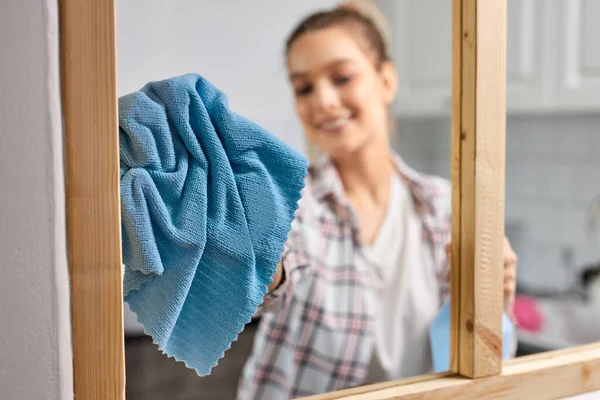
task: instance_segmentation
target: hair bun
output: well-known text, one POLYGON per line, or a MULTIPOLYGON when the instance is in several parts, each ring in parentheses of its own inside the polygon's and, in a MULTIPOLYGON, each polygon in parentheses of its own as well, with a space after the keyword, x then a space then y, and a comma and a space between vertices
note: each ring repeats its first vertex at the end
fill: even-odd
POLYGON ((342 2, 335 8, 342 9, 348 9, 359 13, 365 17, 371 20, 373 24, 380 34, 384 42, 386 49, 391 49, 391 31, 389 23, 386 17, 379 7, 376 6, 372 0, 347 0, 342 2))

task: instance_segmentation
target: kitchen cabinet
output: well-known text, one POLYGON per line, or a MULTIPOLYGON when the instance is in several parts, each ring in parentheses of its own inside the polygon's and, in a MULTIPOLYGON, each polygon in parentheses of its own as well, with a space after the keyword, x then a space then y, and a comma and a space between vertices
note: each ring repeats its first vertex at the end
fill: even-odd
POLYGON ((559 9, 557 29, 559 33, 559 42, 557 47, 561 54, 559 65, 559 71, 557 101, 557 108, 565 110, 600 110, 600 46, 597 41, 600 36, 600 26, 597 22, 600 17, 600 0, 561 0, 558 5, 559 9))
POLYGON ((450 115, 451 105, 452 25, 451 20, 452 0, 386 0, 378 2, 390 20, 392 35, 391 40, 391 52, 399 73, 399 91, 393 107, 394 113, 398 115, 426 115, 443 113, 450 115))
MULTIPOLYGON (((507 112, 513 114, 567 111, 600 110, 600 48, 594 39, 600 36, 600 25, 592 23, 600 17, 600 0, 507 0, 507 112)), ((452 55, 451 0, 374 0, 388 18, 391 28, 391 54, 398 67, 400 81, 399 92, 393 107, 393 114, 398 117, 449 116, 451 111, 451 69, 452 55)))
POLYGON ((554 106, 556 96, 552 82, 555 81, 556 62, 553 58, 552 41, 546 40, 552 33, 552 27, 548 24, 553 10, 549 0, 507 0, 507 55, 506 59, 507 111, 515 113, 549 110, 554 106))

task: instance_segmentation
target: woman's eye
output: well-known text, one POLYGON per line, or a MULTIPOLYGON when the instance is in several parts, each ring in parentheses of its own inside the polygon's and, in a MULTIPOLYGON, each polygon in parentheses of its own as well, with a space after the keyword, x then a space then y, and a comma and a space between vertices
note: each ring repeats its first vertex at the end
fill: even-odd
POLYGON ((296 96, 303 96, 308 94, 312 91, 312 87, 309 85, 305 85, 303 86, 297 87, 295 90, 296 96))
POLYGON ((352 79, 348 76, 339 76, 334 78, 334 83, 338 85, 342 85, 350 81, 352 79))

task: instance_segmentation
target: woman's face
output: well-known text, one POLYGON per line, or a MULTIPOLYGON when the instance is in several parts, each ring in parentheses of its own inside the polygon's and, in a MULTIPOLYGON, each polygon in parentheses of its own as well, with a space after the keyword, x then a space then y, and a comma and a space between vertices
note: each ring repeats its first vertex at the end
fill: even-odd
POLYGON ((336 27, 310 32, 299 37, 288 51, 288 69, 294 90, 296 111, 303 125, 309 141, 328 154, 334 159, 346 156, 377 140, 387 141, 387 109, 396 94, 396 75, 393 65, 387 61, 377 69, 374 56, 367 55, 366 44, 361 43, 345 29, 336 27))

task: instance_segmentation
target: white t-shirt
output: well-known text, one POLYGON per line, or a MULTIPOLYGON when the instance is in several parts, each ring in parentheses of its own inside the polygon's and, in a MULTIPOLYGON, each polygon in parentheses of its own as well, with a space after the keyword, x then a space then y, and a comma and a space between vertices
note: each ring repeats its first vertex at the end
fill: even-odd
POLYGON ((398 175, 394 175, 388 208, 375 240, 371 246, 364 246, 357 262, 364 263, 364 267, 371 272, 376 311, 375 345, 371 362, 365 384, 403 378, 431 372, 432 366, 428 329, 439 310, 439 286, 435 273, 435 266, 431 246, 423 240, 422 223, 416 212, 413 200, 407 187, 398 175))

